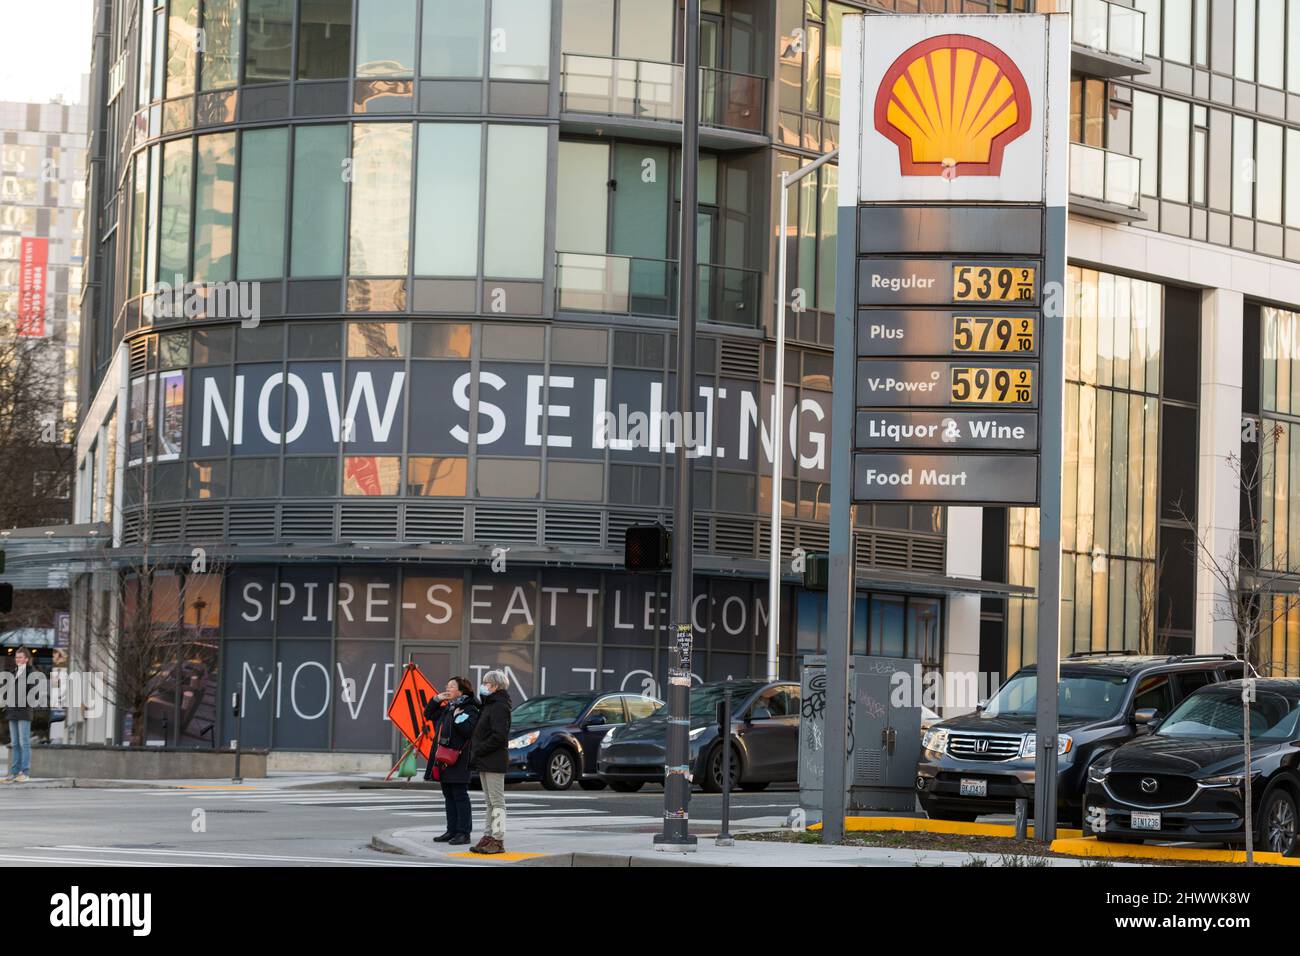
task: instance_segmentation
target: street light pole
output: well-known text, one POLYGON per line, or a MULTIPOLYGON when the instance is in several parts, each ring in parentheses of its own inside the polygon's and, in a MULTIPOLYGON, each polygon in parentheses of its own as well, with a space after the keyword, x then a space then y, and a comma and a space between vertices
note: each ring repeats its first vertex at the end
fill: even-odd
POLYGON ((786 278, 788 247, 788 206, 789 188, 822 166, 837 159, 840 152, 837 148, 793 172, 782 171, 780 175, 780 216, 778 233, 777 302, 775 321, 775 358, 772 430, 773 471, 771 489, 771 518, 768 619, 767 676, 768 681, 779 679, 778 641, 779 637, 781 582, 782 496, 783 473, 782 468, 784 427, 784 372, 786 345, 786 278))
POLYGON ((695 851, 697 839, 689 834, 688 806, 691 786, 689 752, 689 701, 693 644, 693 471, 694 421, 696 304, 698 285, 697 251, 699 66, 700 1, 686 0, 684 30, 684 68, 677 357, 677 409, 680 423, 675 452, 675 479, 672 580, 672 602, 675 625, 669 654, 668 707, 669 715, 665 764, 663 830, 653 839, 656 849, 683 852, 695 851))

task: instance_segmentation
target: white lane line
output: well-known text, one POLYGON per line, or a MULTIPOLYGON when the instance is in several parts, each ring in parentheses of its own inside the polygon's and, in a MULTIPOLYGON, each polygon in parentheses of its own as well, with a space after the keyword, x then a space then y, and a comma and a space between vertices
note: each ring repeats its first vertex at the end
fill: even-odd
MULTIPOLYGON (((72 864, 88 866, 123 866, 146 867, 181 867, 189 865, 181 862, 159 861, 152 860, 146 861, 112 860, 76 858, 65 856, 50 857, 46 856, 31 856, 7 853, 0 853, 0 861, 11 862, 48 864, 54 866, 66 866, 72 864)), ((226 864, 202 864, 207 866, 224 867, 226 864)), ((34 848, 39 851, 45 848, 34 848)))
POLYGON ((33 849, 60 851, 64 850, 88 853, 115 854, 129 854, 151 856, 201 858, 254 861, 293 862, 370 866, 426 866, 425 861, 397 859, 389 860, 376 860, 247 853, 201 850, 135 849, 71 845, 33 848, 33 849))

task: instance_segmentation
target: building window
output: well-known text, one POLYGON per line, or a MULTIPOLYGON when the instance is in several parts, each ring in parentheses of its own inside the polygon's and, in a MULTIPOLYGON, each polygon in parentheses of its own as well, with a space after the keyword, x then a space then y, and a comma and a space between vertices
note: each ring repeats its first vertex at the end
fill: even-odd
POLYGON ((194 92, 196 60, 196 42, 198 22, 198 0, 171 0, 167 45, 167 81, 166 94, 169 98, 194 92))
POLYGON ((352 185, 349 254, 349 274, 354 275, 407 275, 409 256, 412 128, 409 124, 389 123, 366 123, 353 125, 352 185))
POLYGON ((301 0, 298 39, 298 78, 307 80, 344 78, 348 76, 351 52, 352 12, 352 0, 301 0))
POLYGON ((551 3, 534 0, 492 0, 492 20, 493 42, 491 46, 490 75, 492 79, 506 79, 544 81, 549 79, 550 65, 551 3))
POLYGON ((1234 74, 1239 79, 1250 81, 1255 79, 1256 8, 1256 0, 1236 0, 1236 10, 1234 40, 1234 74))
POLYGON ((408 462, 406 495, 410 496, 453 497, 464 497, 467 493, 467 459, 462 457, 411 457, 408 462))
POLYGON ((421 62, 421 75, 425 77, 446 78, 479 77, 483 74, 484 28, 486 17, 485 0, 424 0, 422 27, 421 62))
POLYGON ((401 458, 393 456, 371 456, 345 456, 344 461, 344 471, 343 492, 344 496, 395 496, 400 493, 401 477, 401 458))
POLYGON ((194 258, 194 279, 200 282, 225 282, 231 277, 233 238, 233 219, 235 188, 235 134, 231 132, 199 137, 196 182, 196 200, 194 258))
POLYGON ((478 271, 482 126, 478 124, 420 124, 414 273, 423 276, 475 276, 478 271))
MULTIPOLYGON (((490 126, 488 131, 487 200, 484 228, 484 274, 491 277, 542 279, 545 241, 545 214, 548 176, 547 163, 547 130, 540 126, 490 126)), ((498 0, 494 10, 503 4, 498 0)))
POLYGON ((251 84, 288 81, 291 74, 294 6, 292 0, 248 0, 247 49, 244 66, 244 83, 251 84))
POLYGON ((341 273, 343 254, 344 192, 344 163, 347 158, 348 134, 346 125, 300 127, 295 131, 294 148, 293 216, 291 246, 291 276, 337 276, 341 273))
POLYGON ((200 88, 204 91, 232 87, 238 82, 239 70, 241 34, 240 0, 205 0, 203 11, 204 44, 200 88))
POLYGON ((416 0, 359 0, 357 27, 356 76, 361 77, 413 77, 415 66, 415 44, 416 0))
POLYGON ((187 138, 167 143, 163 148, 163 172, 160 238, 160 268, 163 281, 179 286, 187 282, 189 271, 193 158, 193 143, 187 138))
POLYGON ((283 275, 288 151, 288 129, 246 130, 241 143, 238 273, 240 280, 277 279, 283 275))

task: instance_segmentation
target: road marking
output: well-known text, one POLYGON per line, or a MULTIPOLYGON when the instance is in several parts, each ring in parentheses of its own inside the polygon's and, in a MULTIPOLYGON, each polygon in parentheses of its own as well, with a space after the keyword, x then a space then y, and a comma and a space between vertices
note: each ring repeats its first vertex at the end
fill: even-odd
MULTIPOLYGON (((36 856, 30 856, 7 853, 0 853, 0 861, 32 863, 41 863, 56 866, 66 866, 72 864, 91 866, 125 866, 148 867, 182 867, 190 865, 182 862, 109 860, 84 858, 36 856)), ((224 864, 200 864, 215 867, 224 866, 224 864)), ((46 848, 32 848, 38 851, 46 848)))
POLYGON ((87 853, 173 857, 191 857, 251 861, 290 862, 368 866, 417 866, 428 865, 425 861, 397 858, 390 860, 369 860, 363 859, 244 853, 230 851, 200 850, 141 849, 85 846, 81 845, 60 845, 58 846, 32 848, 37 850, 72 851, 87 853))

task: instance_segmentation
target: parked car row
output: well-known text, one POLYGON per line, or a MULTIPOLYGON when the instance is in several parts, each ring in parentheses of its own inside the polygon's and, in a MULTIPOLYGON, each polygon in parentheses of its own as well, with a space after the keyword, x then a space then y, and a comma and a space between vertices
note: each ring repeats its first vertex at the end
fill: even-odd
MULTIPOLYGON (((1072 656, 1061 663, 1059 684, 1058 819, 1105 840, 1138 841, 1146 839, 1237 844, 1246 840, 1243 780, 1246 772, 1243 663, 1228 656, 1146 656, 1105 654, 1072 656)), ((925 732, 915 781, 919 800, 931 818, 970 821, 983 814, 1011 812, 1018 797, 1033 802, 1035 783, 1037 676, 1034 666, 1017 671, 976 713, 935 723, 925 732)), ((1249 704, 1251 802, 1258 848, 1294 856, 1300 849, 1296 810, 1300 803, 1300 679, 1255 680, 1255 700, 1249 704)))

